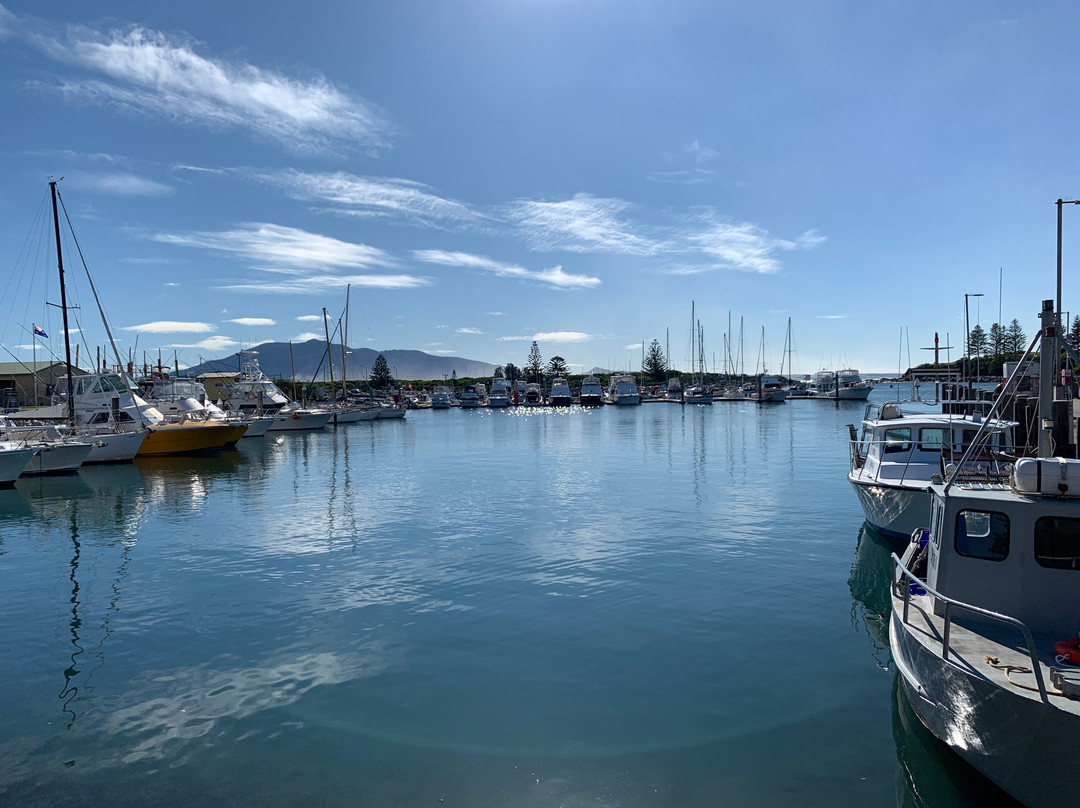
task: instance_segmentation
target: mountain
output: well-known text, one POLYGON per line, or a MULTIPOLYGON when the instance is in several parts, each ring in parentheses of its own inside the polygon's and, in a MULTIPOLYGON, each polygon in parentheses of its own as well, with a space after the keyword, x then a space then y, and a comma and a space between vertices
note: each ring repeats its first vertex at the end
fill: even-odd
MULTIPOLYGON (((434 356, 417 350, 396 350, 376 351, 366 348, 347 348, 347 375, 350 380, 357 380, 367 377, 379 353, 383 355, 395 376, 402 379, 441 380, 456 372, 457 377, 491 377, 496 366, 488 363, 456 357, 434 356)), ((255 351, 262 371, 271 378, 288 379, 292 377, 294 368, 296 381, 323 380, 327 378, 326 341, 310 340, 304 343, 265 343, 248 350, 255 351)), ((208 360, 184 370, 184 375, 198 375, 205 372, 239 370, 240 357, 235 354, 217 360, 208 360)), ((339 379, 341 370, 341 347, 333 346, 332 351, 335 379, 339 379)))

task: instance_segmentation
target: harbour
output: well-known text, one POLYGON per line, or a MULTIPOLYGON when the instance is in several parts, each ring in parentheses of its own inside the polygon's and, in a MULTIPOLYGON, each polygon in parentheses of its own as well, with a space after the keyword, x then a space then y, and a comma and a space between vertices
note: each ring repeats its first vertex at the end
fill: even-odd
MULTIPOLYGON (((9 595, 3 599, 5 698, 0 751, 0 804, 219 804, 676 805, 1009 805, 1008 798, 935 739, 909 714, 882 631, 888 620, 890 543, 868 529, 845 479, 847 425, 862 417, 863 402, 834 406, 522 408, 411 412, 407 419, 265 436, 216 455, 139 458, 132 464, 83 468, 77 475, 31 478, 0 494, 0 559, 9 595)), ((885 402, 896 391, 882 386, 870 395, 885 402)))

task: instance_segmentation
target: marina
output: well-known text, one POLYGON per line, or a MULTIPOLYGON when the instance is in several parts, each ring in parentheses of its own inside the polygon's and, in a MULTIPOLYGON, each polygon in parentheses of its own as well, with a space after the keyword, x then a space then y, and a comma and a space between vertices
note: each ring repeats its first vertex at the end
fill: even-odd
POLYGON ((29 478, 0 493, 0 562, 9 592, 2 602, 6 710, 0 718, 0 803, 69 805, 328 804, 698 805, 1010 805, 1002 793, 932 737, 910 713, 886 644, 891 543, 868 529, 845 479, 847 425, 861 416, 863 404, 764 407, 737 401, 724 407, 542 407, 414 412, 404 419, 267 435, 215 455, 138 458, 134 463, 84 468, 74 476, 29 478))

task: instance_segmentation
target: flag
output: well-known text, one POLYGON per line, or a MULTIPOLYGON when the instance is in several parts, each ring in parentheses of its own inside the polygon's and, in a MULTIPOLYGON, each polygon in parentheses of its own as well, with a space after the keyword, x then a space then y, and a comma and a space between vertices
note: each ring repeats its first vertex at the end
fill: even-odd
POLYGON ((33 332, 35 336, 39 336, 44 338, 48 337, 47 333, 43 329, 39 327, 35 324, 33 324, 33 332))

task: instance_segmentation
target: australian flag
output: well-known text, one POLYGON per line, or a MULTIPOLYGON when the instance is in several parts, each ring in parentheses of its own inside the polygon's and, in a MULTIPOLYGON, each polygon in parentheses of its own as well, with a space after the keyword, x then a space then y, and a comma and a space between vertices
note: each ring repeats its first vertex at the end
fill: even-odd
POLYGON ((46 338, 48 337, 47 333, 40 327, 33 323, 33 332, 35 336, 46 338))

